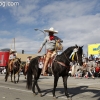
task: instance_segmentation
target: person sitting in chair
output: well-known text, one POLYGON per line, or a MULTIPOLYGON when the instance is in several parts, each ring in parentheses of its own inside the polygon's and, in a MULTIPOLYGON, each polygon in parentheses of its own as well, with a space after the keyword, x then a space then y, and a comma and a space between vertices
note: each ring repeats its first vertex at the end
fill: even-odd
POLYGON ((39 50, 38 53, 40 53, 44 45, 46 45, 47 53, 46 54, 46 58, 44 64, 44 66, 42 72, 44 76, 48 74, 45 72, 47 69, 48 63, 52 55, 54 56, 55 55, 54 51, 55 53, 56 45, 56 40, 59 44, 59 42, 63 42, 60 38, 54 35, 55 34, 59 32, 57 30, 56 32, 52 26, 50 29, 46 29, 43 31, 48 32, 48 36, 46 36, 42 44, 41 45, 39 50))
POLYGON ((14 59, 15 61, 16 55, 16 51, 14 50, 10 50, 9 60, 8 65, 10 71, 12 70, 13 64, 14 59))

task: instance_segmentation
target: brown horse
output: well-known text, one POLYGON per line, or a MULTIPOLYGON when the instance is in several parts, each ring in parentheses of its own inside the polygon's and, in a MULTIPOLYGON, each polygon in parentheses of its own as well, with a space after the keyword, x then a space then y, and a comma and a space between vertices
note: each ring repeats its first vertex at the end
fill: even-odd
POLYGON ((8 79, 9 73, 11 73, 11 82, 13 82, 12 77, 14 74, 14 83, 18 83, 19 81, 19 75, 21 68, 20 70, 21 59, 20 58, 16 58, 13 63, 12 69, 11 72, 9 68, 7 64, 5 79, 5 83, 8 79), (18 77, 17 81, 16 79, 16 74, 18 77))
POLYGON ((26 64, 26 62, 24 62, 21 64, 21 68, 24 76, 25 76, 25 80, 27 76, 27 71, 29 66, 30 65, 26 64))

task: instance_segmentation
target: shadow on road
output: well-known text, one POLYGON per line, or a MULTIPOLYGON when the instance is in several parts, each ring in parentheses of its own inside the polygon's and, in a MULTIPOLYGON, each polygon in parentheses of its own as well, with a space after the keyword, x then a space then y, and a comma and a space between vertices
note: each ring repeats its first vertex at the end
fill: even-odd
MULTIPOLYGON (((78 87, 68 88, 68 92, 69 92, 69 94, 70 96, 73 97, 77 95, 81 95, 84 94, 84 96, 91 96, 91 98, 95 99, 95 100, 100 100, 100 90, 96 90, 96 89, 89 89, 89 87, 88 86, 78 86, 78 87), (91 95, 91 94, 93 94, 91 95), (95 98, 96 98, 96 99, 95 98), (98 98, 98 99, 97 98, 98 98)), ((64 95, 64 88, 56 88, 56 92, 55 93, 58 92, 59 94, 62 94, 57 97, 58 98, 60 97, 66 96, 64 95)), ((52 89, 46 89, 46 90, 42 90, 42 92, 45 92, 44 96, 49 93, 52 93, 52 89)))

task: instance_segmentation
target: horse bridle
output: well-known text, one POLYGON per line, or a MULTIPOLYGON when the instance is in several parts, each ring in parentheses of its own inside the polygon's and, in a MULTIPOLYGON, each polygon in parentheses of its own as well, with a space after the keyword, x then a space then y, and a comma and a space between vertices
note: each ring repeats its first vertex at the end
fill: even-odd
MULTIPOLYGON (((67 66, 62 62, 55 60, 53 61, 55 61, 59 64, 66 67, 67 69, 67 66)), ((76 51, 77 62, 76 60, 77 64, 78 66, 78 55, 76 51)), ((70 61, 64 52, 65 57, 68 61, 69 63, 70 61)), ((79 50, 79 47, 78 48, 79 50)), ((77 49, 77 51, 78 51, 78 50, 77 49)))
MULTIPOLYGON (((77 58, 76 61, 78 65, 78 55, 76 51, 76 56, 77 58)), ((70 61, 66 55, 64 52, 64 54, 66 59, 70 62, 70 61)), ((79 47, 78 48, 79 50, 79 47)), ((77 51, 78 51, 78 50, 77 49, 77 51)))

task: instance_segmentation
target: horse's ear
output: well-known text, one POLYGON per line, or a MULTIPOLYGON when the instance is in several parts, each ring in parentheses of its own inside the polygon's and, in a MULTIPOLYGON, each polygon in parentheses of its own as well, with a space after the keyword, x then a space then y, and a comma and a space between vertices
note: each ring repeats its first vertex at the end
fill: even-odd
POLYGON ((78 47, 77 43, 76 45, 75 43, 75 47, 78 47))
POLYGON ((75 46, 76 48, 80 48, 79 47, 76 43, 75 46))

